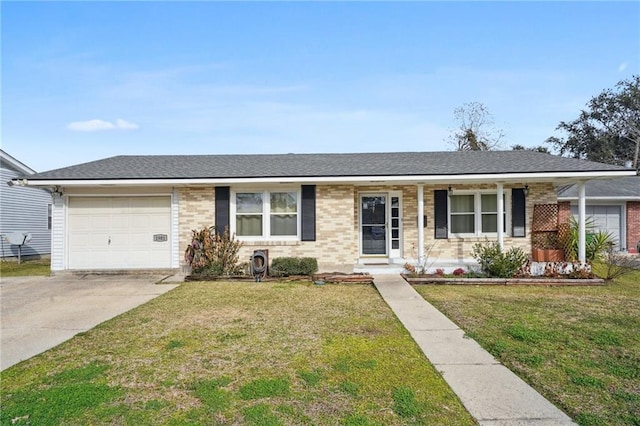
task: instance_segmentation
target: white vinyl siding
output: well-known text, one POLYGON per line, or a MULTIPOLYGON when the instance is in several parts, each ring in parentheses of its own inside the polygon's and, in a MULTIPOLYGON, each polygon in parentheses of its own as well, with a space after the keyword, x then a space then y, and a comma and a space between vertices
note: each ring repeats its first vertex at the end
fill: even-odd
MULTIPOLYGON (((14 185, 10 186, 6 184, 10 180, 21 177, 22 173, 6 167, 4 161, 0 170, 0 234, 5 235, 15 232, 24 232, 31 233, 32 240, 21 248, 21 256, 31 256, 48 255, 51 251, 51 232, 48 228, 48 206, 52 201, 50 193, 44 189, 14 185)), ((7 242, 5 238, 0 238, 0 257, 16 257, 18 253, 17 246, 13 246, 7 242)))

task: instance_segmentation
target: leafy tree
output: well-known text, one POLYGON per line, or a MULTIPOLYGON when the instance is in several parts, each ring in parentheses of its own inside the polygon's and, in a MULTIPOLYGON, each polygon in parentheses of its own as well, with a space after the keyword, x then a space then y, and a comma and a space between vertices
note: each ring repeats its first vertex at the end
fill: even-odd
POLYGON ((638 158, 640 146, 640 76, 634 76, 630 79, 618 82, 614 89, 607 89, 587 103, 587 107, 576 120, 568 122, 562 121, 556 129, 566 132, 565 138, 553 137, 548 138, 546 142, 559 150, 560 154, 564 155, 612 164, 623 164, 627 161, 632 160, 635 170, 639 169, 638 158))
POLYGON ((477 102, 471 102, 454 109, 454 116, 459 125, 453 132, 449 139, 449 143, 453 145, 457 151, 486 151, 500 148, 500 142, 504 135, 503 131, 495 128, 493 117, 484 104, 477 102))
POLYGON ((518 144, 511 146, 512 150, 518 150, 522 151, 524 150, 550 154, 550 152, 548 148, 544 146, 526 147, 522 145, 518 144))

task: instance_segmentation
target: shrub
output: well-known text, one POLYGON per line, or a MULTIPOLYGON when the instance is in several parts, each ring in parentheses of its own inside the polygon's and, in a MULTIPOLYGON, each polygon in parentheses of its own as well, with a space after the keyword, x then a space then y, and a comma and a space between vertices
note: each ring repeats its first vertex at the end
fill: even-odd
POLYGON ((200 230, 192 230, 192 240, 185 252, 185 260, 187 264, 191 266, 194 272, 203 274, 214 275, 234 275, 240 273, 241 269, 238 265, 238 253, 242 245, 242 242, 235 240, 235 236, 230 234, 227 227, 221 235, 216 232, 215 227, 205 227, 200 230))
MULTIPOLYGON (((596 224, 594 217, 587 217, 585 220, 586 235, 585 248, 586 263, 601 259, 604 253, 613 245, 615 240, 612 234, 601 230, 595 231, 596 224)), ((570 222, 568 231, 564 232, 561 239, 561 243, 564 248, 567 260, 574 262, 578 260, 578 249, 579 223, 572 215, 570 222)))
POLYGON ((482 269, 489 277, 506 278, 511 278, 515 276, 522 267, 526 264, 528 257, 522 249, 515 247, 510 248, 507 252, 503 252, 502 247, 496 242, 491 242, 486 244, 478 243, 474 244, 472 256, 478 261, 482 269))
POLYGON ((633 257, 628 256, 622 253, 616 252, 611 245, 605 252, 601 259, 604 266, 604 274, 603 278, 608 281, 616 279, 630 273, 634 270, 634 261, 633 257))
POLYGON ((310 257, 278 257, 273 259, 270 269, 270 275, 275 276, 306 275, 311 275, 316 272, 318 269, 317 259, 310 257))
POLYGON ((453 271, 453 275, 457 277, 462 276, 464 276, 466 272, 464 268, 458 268, 453 271))

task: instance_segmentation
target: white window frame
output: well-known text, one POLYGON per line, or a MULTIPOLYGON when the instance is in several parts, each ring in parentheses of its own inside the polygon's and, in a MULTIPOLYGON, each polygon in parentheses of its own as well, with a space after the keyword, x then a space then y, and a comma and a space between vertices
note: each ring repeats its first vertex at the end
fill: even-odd
MULTIPOLYGON (((456 233, 451 230, 452 226, 451 199, 447 206, 447 210, 449 225, 449 237, 457 237, 461 238, 468 237, 497 237, 497 232, 484 233, 481 231, 482 227, 482 213, 481 195, 497 195, 497 191, 488 190, 457 190, 452 193, 451 196, 462 195, 474 195, 474 233, 456 233)), ((504 211, 503 213, 505 217, 504 223, 505 229, 504 236, 511 236, 511 196, 510 191, 504 191, 504 211)), ((487 214, 496 214, 491 212, 487 212, 487 214)))
POLYGON ((239 241, 299 241, 301 238, 301 192, 300 188, 284 187, 276 188, 245 188, 231 189, 230 210, 230 229, 239 241), (236 224, 236 193, 261 193, 263 198, 262 209, 262 235, 248 236, 243 236, 237 235, 236 224), (296 193, 296 235, 283 235, 271 236, 271 193, 285 193, 287 192, 296 193))

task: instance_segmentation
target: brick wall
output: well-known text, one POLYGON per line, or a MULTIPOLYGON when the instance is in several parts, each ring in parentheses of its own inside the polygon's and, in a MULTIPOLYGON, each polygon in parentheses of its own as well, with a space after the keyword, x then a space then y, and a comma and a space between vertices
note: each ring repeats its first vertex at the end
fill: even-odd
POLYGON ((179 210, 179 251, 180 265, 184 265, 184 252, 186 248, 191 241, 192 230, 196 229, 200 229, 206 226, 213 226, 215 222, 214 214, 215 200, 215 195, 214 188, 202 188, 194 187, 192 188, 181 188, 178 190, 179 210))
POLYGON ((570 223, 570 220, 572 216, 571 201, 558 201, 558 224, 566 223, 570 223))
POLYGON ((316 241, 248 241, 244 243, 240 253, 240 261, 247 261, 255 249, 268 249, 270 258, 286 256, 307 257, 315 257, 318 261, 321 270, 333 270, 345 265, 352 267, 355 263, 358 255, 357 224, 355 197, 355 188, 350 185, 317 185, 316 190, 316 241))
MULTIPOLYGON (((487 241, 487 237, 472 237, 441 239, 435 239, 435 228, 433 219, 434 211, 434 189, 447 189, 447 186, 424 187, 424 211, 428 218, 428 222, 425 231, 425 247, 432 247, 431 252, 431 257, 444 261, 470 259, 474 244, 487 241)), ((504 248, 519 247, 528 253, 531 249, 531 228, 534 204, 552 204, 557 202, 556 192, 552 184, 538 183, 529 185, 529 192, 526 198, 526 237, 516 238, 504 235, 504 248)), ((470 190, 477 189, 496 190, 496 186, 492 184, 484 185, 455 185, 455 190, 470 190)), ((524 185, 504 185, 505 194, 515 187, 520 188, 524 185)), ((505 205, 505 209, 509 212, 510 205, 505 205)))
POLYGON ((640 202, 634 201, 628 201, 626 209, 627 231, 626 235, 627 247, 628 251, 632 253, 637 253, 637 246, 640 241, 640 202))
MULTIPOLYGON (((317 258, 321 269, 325 270, 354 265, 359 256, 358 204, 360 193, 398 191, 402 193, 402 213, 403 239, 402 254, 405 259, 411 259, 417 257, 417 185, 375 186, 330 185, 317 185, 316 190, 316 241, 246 241, 241 249, 240 256, 241 261, 247 261, 255 249, 269 249, 269 258, 285 256, 307 256, 317 258)), ((179 224, 181 260, 182 265, 182 253, 190 241, 191 230, 213 225, 215 220, 214 188, 179 188, 179 224)), ((446 189, 446 186, 424 186, 424 212, 427 218, 426 226, 424 231, 426 248, 434 245, 431 256, 440 260, 469 259, 472 251, 473 243, 486 241, 486 237, 462 238, 452 238, 445 240, 434 240, 434 189, 446 189)), ((545 204, 557 202, 554 189, 551 184, 530 184, 526 203, 527 235, 523 238, 514 238, 505 236, 505 247, 518 246, 529 252, 531 246, 530 241, 530 231, 534 204, 545 204)), ((471 189, 495 190, 495 185, 457 185, 456 190, 471 189)), ((505 186, 505 192, 510 191, 512 186, 505 186)))

